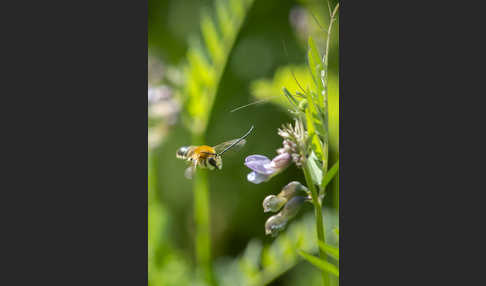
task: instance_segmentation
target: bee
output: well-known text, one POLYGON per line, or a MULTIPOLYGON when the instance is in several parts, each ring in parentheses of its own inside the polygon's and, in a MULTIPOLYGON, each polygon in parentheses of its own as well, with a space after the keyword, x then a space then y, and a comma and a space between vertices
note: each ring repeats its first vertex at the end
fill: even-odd
POLYGON ((185 146, 181 147, 177 150, 176 157, 180 159, 185 160, 190 164, 186 169, 184 174, 187 179, 192 179, 197 167, 204 168, 211 170, 217 169, 221 170, 223 165, 222 158, 223 153, 231 149, 236 150, 240 149, 246 142, 245 138, 250 134, 253 129, 252 125, 250 129, 246 134, 239 138, 224 142, 213 147, 205 145, 199 146, 185 146))

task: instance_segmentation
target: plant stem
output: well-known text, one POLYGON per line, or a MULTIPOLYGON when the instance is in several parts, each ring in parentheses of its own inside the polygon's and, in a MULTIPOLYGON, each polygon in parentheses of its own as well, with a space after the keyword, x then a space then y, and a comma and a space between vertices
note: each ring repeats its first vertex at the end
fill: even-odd
MULTIPOLYGON (((323 59, 324 67, 325 68, 327 69, 328 62, 328 58, 330 43, 332 28, 334 22, 335 22, 338 9, 339 9, 339 2, 335 7, 334 11, 332 12, 330 21, 327 34, 326 48, 323 59)), ((326 82, 327 80, 327 72, 326 74, 326 82)))
MULTIPOLYGON (((329 163, 329 136, 328 119, 329 115, 328 110, 328 79, 329 69, 328 67, 329 53, 333 23, 336 21, 336 17, 339 9, 339 3, 337 3, 330 17, 331 17, 328 29, 327 34, 326 46, 322 61, 323 61, 323 68, 326 73, 321 74, 321 80, 323 84, 324 92, 324 114, 326 115, 324 121, 324 128, 327 134, 325 137, 323 144, 324 153, 326 158, 323 162, 323 176, 326 175, 329 163)), ((318 192, 322 197, 325 193, 325 189, 323 188, 318 192)))
MULTIPOLYGON (((198 169, 194 179, 193 194, 194 192, 194 216, 196 228, 195 244, 197 265, 208 285, 217 285, 212 271, 211 254, 210 225, 210 208, 209 187, 207 170, 203 169, 198 169)), ((195 134, 193 142, 203 142, 203 134, 195 134)))
MULTIPOLYGON (((318 194, 317 190, 312 180, 309 169, 306 163, 303 163, 303 170, 307 185, 311 192, 312 200, 314 206, 316 219, 316 225, 317 239, 323 243, 325 243, 325 236, 323 220, 322 211, 322 206, 318 194)), ((323 286, 329 285, 329 278, 328 274, 324 271, 322 271, 323 286)), ((326 253, 318 246, 320 258, 327 261, 326 253)))

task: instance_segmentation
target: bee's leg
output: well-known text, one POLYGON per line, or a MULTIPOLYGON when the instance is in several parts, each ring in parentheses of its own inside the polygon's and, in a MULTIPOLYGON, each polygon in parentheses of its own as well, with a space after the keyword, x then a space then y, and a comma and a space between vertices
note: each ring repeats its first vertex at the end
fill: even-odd
POLYGON ((186 169, 184 174, 187 179, 192 179, 196 170, 197 165, 195 163, 191 163, 191 165, 186 169))

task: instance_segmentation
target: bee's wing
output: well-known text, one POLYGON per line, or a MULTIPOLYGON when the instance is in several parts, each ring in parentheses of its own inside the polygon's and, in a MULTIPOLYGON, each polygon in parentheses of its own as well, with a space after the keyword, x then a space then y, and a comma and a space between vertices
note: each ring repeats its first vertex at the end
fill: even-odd
MULTIPOLYGON (((216 153, 220 153, 221 152, 239 140, 240 140, 239 137, 238 139, 234 139, 220 144, 213 147, 215 149, 216 153)), ((235 152, 239 150, 245 145, 246 141, 244 138, 243 140, 242 140, 233 146, 228 151, 228 152, 231 151, 235 152)))
POLYGON ((196 162, 192 163, 191 164, 191 165, 187 167, 184 173, 184 176, 188 179, 192 179, 196 170, 196 162))

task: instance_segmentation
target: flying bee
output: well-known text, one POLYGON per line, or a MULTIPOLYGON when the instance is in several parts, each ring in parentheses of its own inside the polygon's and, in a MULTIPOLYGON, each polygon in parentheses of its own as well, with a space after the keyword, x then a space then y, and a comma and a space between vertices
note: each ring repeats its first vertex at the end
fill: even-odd
POLYGON ((190 164, 186 169, 184 174, 187 179, 192 179, 197 167, 204 168, 211 170, 217 169, 221 171, 223 164, 221 155, 231 149, 236 150, 240 149, 246 142, 245 138, 250 134, 253 129, 252 125, 250 130, 244 135, 242 137, 219 144, 213 147, 205 145, 199 146, 185 146, 178 149, 176 155, 177 158, 185 160, 190 164))

